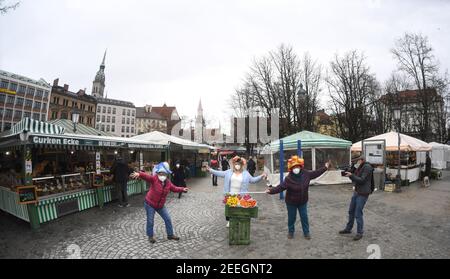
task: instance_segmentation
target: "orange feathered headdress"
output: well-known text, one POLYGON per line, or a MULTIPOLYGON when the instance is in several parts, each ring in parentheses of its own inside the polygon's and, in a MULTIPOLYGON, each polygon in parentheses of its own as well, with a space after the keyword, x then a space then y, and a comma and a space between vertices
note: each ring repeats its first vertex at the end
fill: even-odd
POLYGON ((297 156, 297 155, 293 155, 288 161, 288 170, 290 171, 296 166, 300 166, 302 169, 304 166, 304 159, 297 156))
POLYGON ((241 163, 242 165, 246 165, 246 161, 245 159, 238 156, 236 156, 231 159, 233 160, 231 160, 233 165, 237 163, 241 163))

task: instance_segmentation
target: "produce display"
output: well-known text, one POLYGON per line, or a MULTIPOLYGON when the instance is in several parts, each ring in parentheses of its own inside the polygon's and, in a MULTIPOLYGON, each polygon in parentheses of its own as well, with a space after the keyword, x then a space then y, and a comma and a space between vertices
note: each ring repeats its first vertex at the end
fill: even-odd
POLYGON ((233 207, 252 208, 257 206, 257 201, 254 199, 248 194, 241 196, 243 195, 235 194, 226 194, 224 198, 223 203, 227 205, 228 206, 233 207))
POLYGON ((62 193, 66 191, 73 191, 85 189, 91 187, 88 175, 78 175, 76 176, 72 176, 64 177, 66 176, 56 177, 50 177, 46 179, 38 179, 33 181, 33 185, 37 187, 37 193, 39 197, 50 195, 62 193))

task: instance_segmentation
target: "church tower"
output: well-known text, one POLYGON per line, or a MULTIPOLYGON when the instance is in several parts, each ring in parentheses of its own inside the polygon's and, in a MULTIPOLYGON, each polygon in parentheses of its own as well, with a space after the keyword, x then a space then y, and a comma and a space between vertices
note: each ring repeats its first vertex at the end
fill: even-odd
POLYGON ((105 81, 105 71, 104 73, 105 68, 106 50, 105 51, 103 59, 103 60, 97 73, 93 82, 92 93, 93 96, 102 98, 104 97, 105 81))
POLYGON ((203 143, 204 139, 205 125, 205 121, 203 115, 203 110, 202 106, 201 99, 200 99, 197 111, 196 119, 195 124, 195 141, 199 143, 203 143))

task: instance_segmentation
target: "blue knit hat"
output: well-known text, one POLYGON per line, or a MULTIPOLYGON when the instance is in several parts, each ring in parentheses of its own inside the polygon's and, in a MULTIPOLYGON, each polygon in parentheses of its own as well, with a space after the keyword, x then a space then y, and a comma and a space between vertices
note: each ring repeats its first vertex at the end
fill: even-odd
POLYGON ((155 166, 154 174, 155 173, 163 173, 170 174, 172 173, 169 168, 167 162, 165 165, 165 162, 162 162, 155 166), (167 163, 167 167, 166 165, 167 163))

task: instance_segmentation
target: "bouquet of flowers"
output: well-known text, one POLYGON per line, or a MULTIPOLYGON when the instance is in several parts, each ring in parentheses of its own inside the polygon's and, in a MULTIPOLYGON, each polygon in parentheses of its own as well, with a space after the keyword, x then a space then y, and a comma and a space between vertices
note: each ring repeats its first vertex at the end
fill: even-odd
POLYGON ((258 202, 254 199, 248 194, 244 195, 244 196, 233 194, 226 194, 224 198, 223 203, 231 207, 236 207, 251 208, 256 207, 257 203, 258 202))

